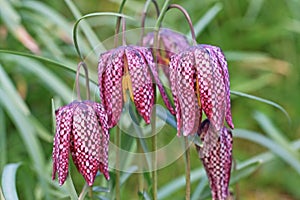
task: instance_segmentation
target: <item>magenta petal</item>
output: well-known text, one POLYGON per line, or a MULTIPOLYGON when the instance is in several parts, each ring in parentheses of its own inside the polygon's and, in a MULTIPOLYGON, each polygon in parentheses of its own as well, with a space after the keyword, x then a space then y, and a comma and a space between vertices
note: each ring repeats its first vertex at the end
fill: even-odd
POLYGON ((94 103, 93 106, 94 109, 98 118, 98 121, 101 127, 100 142, 100 153, 99 157, 100 163, 99 168, 100 172, 104 175, 107 180, 111 179, 110 178, 108 168, 108 156, 109 138, 110 136, 109 135, 108 126, 106 122, 107 120, 107 116, 104 108, 101 104, 97 103, 94 103))
POLYGON ((109 120, 109 127, 111 128, 117 124, 120 117, 122 111, 123 101, 122 85, 122 81, 124 62, 124 49, 125 48, 121 47, 108 54, 101 54, 99 63, 98 67, 98 71, 99 87, 101 100, 107 112, 109 120))
POLYGON ((225 57, 222 51, 219 47, 208 45, 202 45, 206 48, 209 48, 213 50, 215 54, 218 59, 219 65, 221 67, 222 71, 223 78, 225 86, 226 94, 226 108, 227 106, 226 114, 225 118, 230 128, 234 129, 234 125, 232 121, 231 109, 230 94, 230 85, 228 67, 227 62, 225 57))
POLYGON ((52 158, 53 156, 53 168, 52 179, 55 179, 56 171, 58 174, 59 184, 62 185, 65 181, 67 177, 68 173, 69 156, 70 136, 72 129, 72 123, 73 109, 72 111, 73 104, 69 104, 71 105, 64 106, 60 108, 56 111, 56 132, 54 142, 52 158))
MULTIPOLYGON (((228 188, 230 177, 232 161, 232 132, 225 127, 223 127, 217 141, 214 145, 213 149, 207 153, 202 152, 204 151, 203 147, 196 146, 199 156, 201 159, 207 174, 209 181, 213 200, 225 200, 230 196, 228 188)), ((209 132, 209 121, 205 120, 201 125, 198 133, 200 136, 204 144, 203 145, 207 145, 203 139, 209 132)))
POLYGON ((74 110, 73 123, 72 143, 71 147, 71 151, 74 163, 81 174, 82 174, 89 186, 93 184, 100 162, 100 157, 101 135, 101 131, 95 111, 90 103, 86 102, 85 103, 81 102, 77 106, 74 110))
POLYGON ((137 109, 137 110, 144 119, 146 123, 150 124, 150 121, 152 109, 154 102, 154 93, 152 80, 150 72, 148 66, 144 57, 141 52, 133 48, 136 48, 134 47, 128 47, 125 51, 126 56, 128 64, 129 72, 132 85, 134 102, 137 109))
POLYGON ((194 81, 195 74, 194 63, 194 51, 185 51, 179 54, 179 59, 176 72, 177 72, 177 98, 180 105, 181 111, 182 122, 183 130, 183 135, 185 136, 196 133, 198 127, 199 121, 199 107, 198 105, 194 87, 195 82, 194 81))
POLYGON ((179 101, 177 97, 178 95, 178 90, 177 81, 178 83, 177 76, 177 71, 179 56, 177 55, 175 55, 171 57, 170 66, 170 81, 172 93, 173 98, 175 106, 176 112, 177 130, 177 136, 180 136, 181 134, 182 121, 181 118, 181 110, 179 101))
MULTIPOLYGON (((216 130, 217 133, 223 126, 224 121, 225 117, 225 113, 227 109, 226 100, 226 92, 225 85, 223 80, 222 69, 219 65, 218 59, 214 52, 209 48, 205 50, 207 50, 209 54, 210 61, 210 65, 205 61, 205 67, 199 67, 197 70, 201 85, 200 86, 201 103, 204 111, 210 121, 212 125, 216 130)), ((198 61, 201 62, 201 60, 198 61)))
POLYGON ((159 90, 163 100, 167 108, 170 112, 171 114, 175 115, 175 111, 171 104, 171 103, 163 86, 159 78, 159 77, 158 73, 157 68, 153 60, 153 58, 152 54, 148 49, 144 48, 139 48, 139 49, 143 54, 150 68, 151 72, 153 75, 154 80, 159 90))

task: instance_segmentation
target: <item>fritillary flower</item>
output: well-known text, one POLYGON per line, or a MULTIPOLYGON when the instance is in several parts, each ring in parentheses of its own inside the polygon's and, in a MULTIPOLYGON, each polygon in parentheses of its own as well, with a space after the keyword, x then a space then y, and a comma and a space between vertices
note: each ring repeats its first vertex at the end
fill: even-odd
POLYGON ((83 101, 75 101, 65 106, 61 107, 55 112, 56 116, 56 134, 54 139, 53 154, 52 153, 53 161, 53 170, 52 177, 54 180, 57 172, 60 186, 65 182, 68 174, 69 156, 70 151, 74 162, 74 163, 78 170, 83 176, 90 187, 93 183, 98 170, 103 173, 106 179, 109 180, 108 163, 108 155, 109 135, 107 121, 108 120, 107 115, 102 105, 88 100, 83 101))
MULTIPOLYGON (((232 134, 230 130, 225 127, 223 127, 220 135, 213 149, 207 153, 204 152, 203 146, 195 145, 199 156, 202 161, 208 177, 212 195, 212 200, 226 200, 231 196, 228 189, 232 162, 232 134)), ((198 134, 203 142, 205 142, 205 137, 208 133, 210 126, 210 122, 206 119, 201 125, 198 130, 198 134)))
MULTIPOLYGON (((170 60, 170 57, 175 54, 178 53, 184 49, 188 48, 190 45, 186 37, 183 35, 177 32, 175 32, 169 29, 162 28, 159 30, 158 37, 158 45, 156 53, 157 59, 158 64, 160 64, 166 76, 169 78, 169 68, 168 68, 170 60)), ((155 33, 153 32, 149 32, 143 39, 143 45, 151 47, 153 49, 155 33)))
POLYGON ((158 73, 150 50, 148 48, 135 46, 121 46, 101 54, 98 66, 98 75, 100 95, 101 100, 108 115, 109 123, 109 127, 113 127, 117 124, 121 114, 124 101, 127 101, 126 92, 128 90, 132 101, 133 101, 140 115, 142 116, 146 123, 150 123, 150 119, 153 103, 154 105, 154 93, 152 77, 157 85, 164 101, 169 110, 174 114, 174 111, 165 92, 161 82, 158 77, 158 73))
POLYGON ((177 127, 178 135, 182 133, 185 136, 196 133, 199 123, 202 117, 202 111, 204 111, 212 126, 212 131, 217 134, 222 130, 225 118, 229 126, 234 128, 231 117, 230 102, 229 79, 227 63, 223 54, 219 48, 207 45, 198 45, 190 47, 171 57, 170 68, 170 82, 176 110, 177 127))

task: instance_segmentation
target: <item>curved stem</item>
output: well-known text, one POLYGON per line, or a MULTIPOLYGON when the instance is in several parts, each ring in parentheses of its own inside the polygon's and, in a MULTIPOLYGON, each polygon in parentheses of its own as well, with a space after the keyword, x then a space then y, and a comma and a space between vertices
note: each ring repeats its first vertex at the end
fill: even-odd
POLYGON ((184 199, 189 200, 190 200, 191 185, 190 180, 190 149, 189 145, 188 138, 187 136, 184 137, 185 145, 185 149, 186 147, 185 154, 185 161, 186 165, 185 163, 186 168, 185 171, 186 187, 186 198, 184 199))
POLYGON ((181 6, 177 4, 171 4, 168 6, 168 10, 173 9, 171 8, 176 8, 180 10, 184 15, 186 19, 187 20, 190 27, 191 32, 193 41, 194 46, 195 45, 197 45, 195 33, 191 19, 187 11, 181 6))
POLYGON ((86 97, 89 101, 90 99, 90 93, 89 82, 88 69, 85 63, 85 61, 84 63, 83 61, 79 63, 77 68, 76 77, 76 86, 77 96, 78 100, 81 100, 80 89, 79 78, 81 65, 84 68, 86 81, 86 97))
POLYGON ((154 5, 156 10, 157 16, 158 18, 160 14, 160 13, 158 5, 156 0, 151 0, 147 0, 144 6, 143 13, 141 19, 142 17, 141 24, 141 29, 142 27, 141 34, 141 38, 140 45, 144 44, 143 43, 142 39, 143 39, 144 34, 145 22, 148 8, 150 4, 150 1, 152 1, 152 2, 154 5))
POLYGON ((166 0, 162 8, 158 18, 155 25, 155 30, 158 31, 160 27, 164 17, 168 8, 168 7, 170 0, 166 0))
MULTIPOLYGON (((118 36, 120 28, 121 21, 122 17, 118 17, 117 19, 115 31, 114 46, 117 47, 118 45, 118 36)), ((123 10, 124 6, 126 2, 126 0, 123 0, 119 8, 118 14, 119 13, 121 14, 123 10)))

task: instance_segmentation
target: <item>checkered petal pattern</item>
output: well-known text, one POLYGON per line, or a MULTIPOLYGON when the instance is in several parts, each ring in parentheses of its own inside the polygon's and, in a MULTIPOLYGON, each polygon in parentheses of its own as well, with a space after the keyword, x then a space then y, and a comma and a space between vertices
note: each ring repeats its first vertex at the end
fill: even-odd
POLYGON ((59 184, 62 185, 65 181, 67 177, 68 173, 69 158, 70 146, 70 136, 72 132, 73 112, 73 108, 74 104, 69 104, 69 105, 61 107, 55 112, 56 116, 56 133, 54 139, 53 152, 52 156, 53 162, 53 166, 52 179, 54 180, 56 176, 56 172, 58 175, 59 184))
POLYGON ((154 101, 154 96, 153 83, 157 84, 163 99, 166 105, 172 114, 176 114, 159 79, 158 74, 151 51, 148 48, 135 46, 122 46, 106 52, 100 55, 100 59, 98 65, 98 76, 100 96, 103 103, 104 107, 108 114, 109 129, 117 124, 121 114, 123 105, 123 87, 132 91, 132 97, 138 112, 142 116, 146 123, 150 123, 151 114, 154 101), (127 85, 122 85, 122 80, 125 76, 127 85), (130 84, 127 83, 127 77, 129 73, 130 79, 130 84), (153 76, 154 81, 151 80, 153 76))
POLYGON ((209 51, 213 61, 214 60, 215 60, 214 63, 220 71, 224 84, 226 104, 226 113, 225 118, 229 127, 233 129, 234 127, 232 120, 231 112, 230 93, 230 85, 228 67, 227 62, 225 57, 222 51, 219 47, 208 45, 201 45, 209 51))
POLYGON ((109 128, 114 126, 118 123, 122 110, 123 102, 122 79, 124 72, 123 68, 124 64, 124 48, 120 47, 112 51, 112 50, 104 53, 100 55, 98 66, 98 77, 100 96, 102 103, 106 110, 109 118, 109 124, 108 122, 109 128))
POLYGON ((198 102, 195 90, 195 79, 196 73, 195 66, 195 60, 194 53, 192 49, 188 49, 187 51, 183 51, 182 53, 175 55, 171 58, 170 73, 170 77, 172 88, 176 109, 180 112, 176 115, 177 119, 178 125, 177 124, 178 136, 182 132, 184 136, 191 134, 196 133, 201 115, 200 116, 201 111, 199 112, 200 108, 198 102), (182 130, 180 128, 182 125, 182 130))
POLYGON ((68 105, 60 108, 56 111, 56 133, 54 141, 53 156, 53 173, 52 178, 55 179, 56 171, 58 174, 59 184, 61 185, 65 182, 68 172, 68 167, 69 151, 71 153, 74 163, 80 173, 81 173, 90 187, 93 183, 97 172, 99 170, 103 173, 107 180, 109 179, 108 164, 108 144, 109 138, 107 120, 107 115, 102 105, 91 101, 75 101, 68 105))
POLYGON ((234 128, 231 117, 230 102, 229 78, 226 60, 224 56, 219 48, 206 45, 198 45, 186 49, 171 57, 170 68, 170 80, 172 92, 176 109, 177 126, 178 136, 182 131, 184 135, 194 134, 200 120, 201 122, 201 114, 203 110, 209 120, 213 129, 211 132, 217 135, 208 137, 207 140, 213 141, 213 139, 218 139, 218 135, 222 130, 225 118, 231 128, 234 128))
MULTIPOLYGON (((223 127, 221 131, 220 137, 219 137, 217 142, 208 154, 204 153, 204 148, 196 145, 196 147, 199 156, 203 164, 207 174, 209 181, 213 200, 227 200, 230 195, 228 190, 232 161, 232 132, 225 127, 223 127)), ((198 133, 205 146, 205 142, 204 137, 209 134, 210 124, 209 120, 206 119, 201 125, 198 130, 198 133)))
POLYGON ((202 117, 202 107, 210 105, 208 101, 205 101, 205 96, 203 94, 208 95, 206 91, 205 91, 207 83, 206 82, 202 89, 200 85, 204 83, 203 78, 201 74, 201 70, 205 70, 210 71, 210 63, 209 56, 206 50, 199 46, 191 47, 179 53, 172 56, 170 64, 170 78, 171 88, 175 105, 176 110, 177 128, 177 135, 181 135, 182 132, 184 136, 196 133, 199 123, 202 117))
POLYGON ((154 102, 154 93, 152 80, 149 67, 147 61, 146 61, 144 52, 147 49, 143 49, 144 51, 138 51, 140 50, 130 46, 125 49, 125 51, 130 77, 132 83, 133 93, 134 102, 138 112, 144 119, 146 123, 150 123, 151 113, 154 102))

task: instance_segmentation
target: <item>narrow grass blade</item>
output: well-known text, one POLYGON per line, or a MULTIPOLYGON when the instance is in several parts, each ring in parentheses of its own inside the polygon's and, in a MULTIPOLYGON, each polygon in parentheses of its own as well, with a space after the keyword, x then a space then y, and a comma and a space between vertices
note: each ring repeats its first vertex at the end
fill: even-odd
POLYGON ((18 109, 21 105, 26 105, 19 95, 15 88, 11 87, 10 81, 3 81, 4 79, 9 80, 7 75, 0 66, 0 81, 2 81, 0 87, 0 103, 18 130, 27 150, 33 162, 33 167, 36 171, 40 182, 40 185, 43 190, 46 199, 49 199, 49 189, 45 179, 44 178, 45 168, 45 164, 44 155, 42 147, 35 134, 35 129, 34 127, 28 118, 28 110, 24 110, 18 109))
POLYGON ((265 103, 274 107, 280 110, 287 118, 289 122, 290 123, 291 123, 291 119, 289 115, 285 109, 281 106, 274 102, 260 97, 255 96, 241 92, 237 91, 231 91, 229 92, 233 95, 235 95, 248 98, 251 99, 265 103))
POLYGON ((257 111, 254 113, 254 117, 259 124, 268 135, 275 141, 283 147, 300 160, 300 156, 297 151, 294 151, 292 147, 291 148, 290 143, 286 137, 284 137, 284 134, 279 131, 275 126, 263 113, 257 111))
MULTIPOLYGON (((216 3, 213 7, 209 9, 201 19, 196 23, 195 22, 194 28, 196 37, 200 34, 211 21, 215 18, 218 13, 222 10, 223 6, 221 3, 216 3)), ((189 33, 187 35, 189 38, 191 34, 191 31, 189 31, 189 33)))
POLYGON ((64 82, 60 79, 52 72, 46 68, 40 63, 31 59, 24 57, 19 57, 17 60, 15 56, 6 56, 5 59, 17 62, 20 66, 22 66, 25 70, 30 72, 36 75, 36 77, 40 79, 45 85, 47 87, 54 91, 66 102, 68 102, 72 100, 72 92, 64 82))
POLYGON ((17 170, 20 165, 20 163, 16 163, 12 164, 7 164, 4 169, 3 172, 2 177, 2 181, 3 195, 6 200, 16 200, 20 199, 18 197, 16 185, 16 174, 17 170))
POLYGON ((300 176, 300 163, 299 158, 296 157, 283 147, 277 143, 266 137, 256 132, 251 131, 242 129, 237 129, 233 130, 233 132, 236 137, 238 137, 243 138, 261 145, 262 146, 267 148, 295 169, 295 170, 300 176))
POLYGON ((7 161, 7 146, 6 144, 7 142, 6 137, 7 139, 6 132, 6 124, 4 112, 2 108, 0 106, 0 159, 0 176, 5 165, 7 161))

